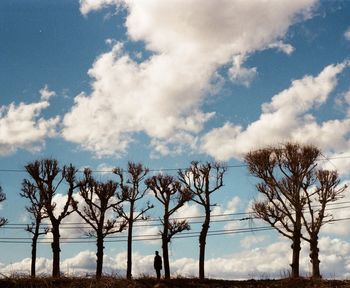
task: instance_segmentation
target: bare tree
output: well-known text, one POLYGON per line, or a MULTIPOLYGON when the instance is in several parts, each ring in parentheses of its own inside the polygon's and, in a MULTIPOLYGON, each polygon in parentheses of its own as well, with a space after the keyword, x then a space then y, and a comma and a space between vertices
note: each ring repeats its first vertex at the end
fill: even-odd
POLYGON ((56 278, 60 276, 60 225, 63 219, 73 212, 73 210, 69 208, 72 201, 72 194, 76 187, 75 180, 75 176, 77 171, 72 165, 63 167, 62 169, 59 168, 57 160, 53 159, 43 159, 43 160, 30 163, 25 166, 26 170, 34 182, 34 184, 39 190, 42 200, 45 213, 51 221, 51 232, 53 237, 53 241, 51 245, 53 254, 52 276, 56 278), (57 190, 65 179, 67 189, 67 198, 61 211, 57 211, 56 207, 57 205, 54 201, 54 196, 57 195, 57 190))
POLYGON ((30 204, 25 207, 27 211, 31 216, 33 222, 26 227, 26 231, 30 232, 32 235, 32 240, 31 263, 31 277, 35 278, 36 274, 36 265, 37 243, 38 239, 40 235, 48 234, 49 228, 47 227, 42 230, 40 228, 42 220, 48 217, 44 210, 44 204, 42 194, 37 186, 32 182, 28 179, 24 179, 22 183, 22 187, 21 191, 20 196, 29 200, 30 204))
POLYGON ((132 279, 132 247, 133 229, 133 225, 136 221, 141 220, 146 220, 147 218, 145 213, 154 207, 148 201, 145 206, 138 211, 137 211, 136 203, 144 197, 147 190, 147 188, 142 186, 144 180, 149 170, 141 164, 137 164, 130 162, 128 162, 127 177, 126 181, 124 181, 124 171, 119 168, 115 168, 112 172, 119 176, 121 191, 118 195, 119 199, 123 200, 123 202, 128 202, 128 210, 122 205, 116 206, 116 211, 119 215, 121 217, 127 221, 128 227, 127 254, 127 271, 126 275, 127 279, 132 279))
POLYGON ((92 231, 88 233, 89 236, 96 237, 97 252, 96 254, 97 258, 96 265, 96 278, 99 279, 102 275, 104 248, 104 240, 106 236, 123 231, 126 226, 126 221, 119 222, 112 215, 108 215, 108 213, 113 211, 120 203, 121 201, 117 199, 117 183, 112 181, 102 182, 96 181, 93 177, 90 169, 84 169, 84 179, 79 182, 80 195, 85 201, 80 209, 77 201, 73 199, 72 203, 73 209, 91 226, 92 231))
MULTIPOLYGON (((6 200, 6 194, 4 193, 3 192, 1 185, 0 188, 0 203, 6 200)), ((0 217, 0 227, 1 227, 8 223, 8 220, 6 218, 2 217, 0 217)))
POLYGON ((308 237, 302 236, 303 239, 310 243, 310 261, 312 264, 312 278, 321 278, 319 265, 320 261, 319 258, 318 235, 322 226, 327 223, 331 222, 333 218, 331 213, 327 213, 326 208, 328 203, 336 201, 341 198, 343 193, 347 187, 346 185, 339 187, 340 180, 336 171, 318 170, 310 176, 309 181, 305 182, 303 187, 303 191, 307 201, 307 207, 302 215, 303 222, 308 235, 308 237))
POLYGON ((185 230, 189 230, 190 226, 186 220, 169 219, 173 214, 188 201, 193 197, 189 189, 183 187, 180 182, 175 180, 173 176, 159 174, 147 179, 146 184, 150 190, 154 193, 156 199, 162 203, 164 209, 163 218, 161 221, 163 225, 163 231, 160 231, 162 239, 162 245, 164 268, 164 273, 165 279, 170 279, 170 271, 169 260, 168 245, 174 235, 185 230), (174 203, 173 207, 170 203, 174 203))
POLYGON ((227 170, 227 166, 223 164, 206 162, 208 163, 200 164, 199 162, 193 161, 188 169, 184 170, 179 170, 178 174, 180 182, 184 184, 187 189, 189 189, 194 196, 191 200, 203 207, 205 212, 205 217, 199 237, 199 278, 204 280, 205 274, 204 268, 205 258, 205 254, 206 238, 210 225, 211 211, 211 207, 216 205, 211 202, 211 194, 220 189, 223 185, 223 178, 224 174, 227 170))
POLYGON ((309 186, 309 180, 314 172, 316 165, 316 161, 321 153, 319 149, 312 145, 302 145, 291 143, 287 143, 279 147, 266 148, 248 153, 245 158, 250 174, 262 180, 261 182, 256 185, 258 191, 262 194, 265 199, 255 201, 253 205, 253 210, 257 217, 265 221, 275 228, 278 232, 292 241, 292 277, 299 277, 299 259, 301 246, 303 209, 307 201, 306 196, 302 193, 302 189, 309 186))

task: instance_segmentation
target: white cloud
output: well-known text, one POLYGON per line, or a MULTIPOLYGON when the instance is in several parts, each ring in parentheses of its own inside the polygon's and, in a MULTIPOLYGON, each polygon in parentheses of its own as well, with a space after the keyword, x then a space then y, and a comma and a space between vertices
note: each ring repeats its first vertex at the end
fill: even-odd
POLYGON ((301 79, 293 81, 290 87, 275 95, 270 102, 262 105, 262 113, 259 119, 249 124, 246 128, 228 122, 221 127, 215 128, 203 137, 202 150, 219 160, 227 160, 234 157, 239 159, 243 155, 251 150, 266 146, 280 143, 284 141, 296 141, 304 143, 312 143, 317 139, 317 146, 324 150, 343 149, 349 146, 347 137, 350 127, 350 119, 346 118, 342 120, 329 120, 324 122, 318 123, 311 113, 313 109, 316 109, 326 101, 328 96, 336 86, 337 82, 337 76, 349 65, 348 61, 337 65, 330 65, 323 69, 320 74, 314 77, 309 75, 305 76, 301 79))
POLYGON ((198 204, 194 203, 194 204, 186 202, 185 204, 174 213, 172 218, 190 218, 197 217, 203 215, 201 208, 198 204))
MULTIPOLYGON (((68 216, 63 219, 60 226, 60 232, 61 238, 68 238, 84 236, 88 232, 91 230, 90 226, 75 212, 68 216)), ((54 197, 52 202, 55 204, 54 214, 56 218, 63 210, 63 208, 67 200, 67 195, 60 194, 56 194, 54 197)), ((74 199, 79 202, 78 207, 79 205, 80 209, 83 204, 82 197, 78 195, 74 195, 74 199)), ((45 239, 52 239, 52 235, 53 234, 49 233, 45 235, 45 239)), ((47 217, 43 222, 50 226, 50 221, 47 217)))
POLYGON ((5 155, 13 153, 19 149, 23 149, 31 151, 40 151, 44 144, 46 137, 52 137, 56 135, 56 128, 60 120, 59 116, 46 119, 41 116, 42 111, 49 107, 49 103, 48 101, 50 92, 44 88, 41 92, 42 96, 41 101, 29 104, 23 103, 18 104, 12 103, 7 106, 0 106, 0 155, 5 155))
POLYGON ((162 229, 162 227, 160 223, 159 226, 151 226, 143 225, 147 222, 137 222, 141 224, 135 224, 133 231, 133 238, 134 240, 138 239, 144 243, 142 244, 151 245, 157 245, 159 248, 161 245, 161 239, 160 232, 162 229), (145 240, 140 240, 142 239, 147 239, 145 240))
POLYGON ((89 12, 103 8, 108 6, 109 5, 120 5, 118 4, 122 2, 121 0, 79 0, 80 4, 80 10, 83 15, 87 15, 89 12))
MULTIPOLYGON (((121 44, 116 44, 111 51, 98 57, 88 74, 94 79, 92 85, 93 91, 89 96, 83 93, 75 97, 75 104, 71 111, 65 115, 64 122, 63 137, 67 140, 79 143, 84 149, 92 151, 101 156, 125 153, 135 137, 135 133, 144 133, 151 138, 151 144, 160 154, 169 154, 180 149, 176 143, 188 145, 189 139, 193 139, 202 130, 204 125, 214 114, 201 111, 202 104, 211 95, 218 69, 231 61, 235 55, 249 55, 255 51, 263 49, 282 38, 291 24, 309 17, 316 0, 235 2, 226 0, 216 1, 141 1, 86 0, 80 2, 82 13, 86 15, 89 11, 101 9, 107 5, 124 5, 128 11, 125 26, 130 40, 144 42, 147 49, 153 53, 149 58, 139 63, 134 61, 123 49, 121 44)), ((253 71, 244 71, 245 79, 253 71)))
POLYGON ((47 83, 43 88, 39 90, 39 92, 41 96, 41 100, 46 101, 48 101, 51 97, 56 95, 56 92, 55 91, 51 91, 48 87, 47 83))
POLYGON ((346 40, 350 41, 350 27, 345 31, 344 36, 346 40))
MULTIPOLYGON (((7 265, 3 264, 2 264, 0 269, 2 274, 7 275, 21 275, 25 274, 29 275, 30 273, 31 259, 29 258, 24 258, 23 260, 13 263, 7 265)), ((50 274, 52 265, 52 261, 49 259, 41 257, 37 257, 36 264, 36 274, 39 275, 46 275, 50 274)))
MULTIPOLYGON (((239 252, 222 257, 209 258, 205 262, 206 277, 213 278, 226 279, 277 278, 288 276, 289 266, 291 259, 291 253, 290 242, 285 239, 281 239, 276 242, 271 243, 265 247, 252 247, 246 248, 239 252)), ((350 244, 343 240, 337 238, 321 237, 319 242, 321 266, 321 272, 326 277, 347 278, 350 274, 350 259, 349 255, 350 249, 350 244)), ((70 258, 64 259, 61 263, 62 272, 71 275, 81 276, 87 273, 91 274, 95 274, 96 257, 94 251, 84 250, 75 255, 70 258)), ((173 276, 191 277, 197 276, 198 270, 198 260, 191 258, 177 258, 174 254, 171 258, 171 271, 173 276)), ((104 273, 116 275, 125 275, 126 265, 126 251, 113 256, 109 255, 105 255, 104 260, 104 273)), ((136 277, 144 275, 154 275, 153 262, 154 255, 143 255, 136 252, 133 255, 133 275, 136 277)), ((0 273, 7 275, 15 272, 29 274, 30 268, 30 259, 26 258, 18 262, 12 263, 7 265, 3 264, 0 265, 0 273)), ((300 261, 301 275, 307 276, 310 275, 309 254, 307 243, 303 242, 300 261)), ((51 274, 51 260, 44 258, 38 258, 37 263, 37 268, 38 274, 51 274)))
POLYGON ((236 196, 235 196, 226 202, 226 205, 217 205, 212 209, 212 213, 213 215, 230 214, 237 212, 237 209, 240 204, 241 204, 241 200, 240 197, 236 196))
POLYGON ((272 43, 268 45, 268 48, 276 49, 288 55, 290 55, 294 52, 295 48, 292 45, 284 43, 283 41, 279 41, 272 43))
POLYGON ((115 167, 105 163, 102 163, 98 165, 96 169, 98 171, 109 172, 111 173, 115 167))
POLYGON ((265 241, 267 238, 266 236, 258 235, 260 236, 254 235, 250 236, 247 236, 241 239, 240 241, 240 245, 244 248, 248 249, 255 245, 265 241))
MULTIPOLYGON (((96 267, 96 252, 85 250, 80 252, 76 255, 71 258, 66 259, 62 262, 61 266, 62 268, 66 267, 73 271, 77 275, 83 275, 86 273, 92 273, 95 271, 96 267)), ((107 257, 108 256, 104 256, 104 263, 107 257)))
MULTIPOLYGON (((60 230, 60 234, 62 238, 68 238, 86 236, 88 232, 94 232, 91 226, 85 222, 85 220, 80 217, 78 213, 74 212, 63 219, 61 223, 60 230)), ((67 195, 58 193, 54 197, 52 202, 55 203, 55 207, 54 214, 57 217, 63 210, 63 208, 67 200, 67 195)), ((78 208, 81 212, 86 205, 83 198, 78 193, 73 194, 74 200, 78 202, 78 208)), ((105 222, 108 219, 114 219, 116 216, 116 214, 111 207, 106 213, 105 218, 105 222)), ((49 233, 45 236, 47 240, 48 239, 52 239, 52 235, 53 234, 49 233)), ((50 225, 50 220, 46 218, 43 223, 50 225)), ((98 202, 97 196, 94 197, 95 201, 98 202)), ((116 219, 119 221, 122 219, 116 219)), ((119 233, 114 235, 120 235, 119 233)), ((71 209, 69 207, 69 212, 71 209)))
POLYGON ((350 117, 350 90, 348 90, 348 91, 343 94, 345 95, 343 95, 345 103, 349 106, 347 107, 349 107, 347 112, 347 116, 350 117))
POLYGON ((228 71, 230 79, 234 82, 240 84, 245 85, 243 86, 249 87, 250 84, 253 80, 257 73, 257 69, 256 67, 250 68, 246 68, 242 66, 245 60, 246 60, 246 56, 238 55, 233 58, 233 63, 232 67, 228 71))

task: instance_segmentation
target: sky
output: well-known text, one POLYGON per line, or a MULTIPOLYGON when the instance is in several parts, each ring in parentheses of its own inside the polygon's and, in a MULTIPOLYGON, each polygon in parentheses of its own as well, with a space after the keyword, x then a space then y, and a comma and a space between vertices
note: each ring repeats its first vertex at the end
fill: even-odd
MULTIPOLYGON (((0 184, 8 199, 1 204, 0 215, 8 218, 10 224, 25 224, 31 221, 25 210, 26 201, 19 196, 22 180, 27 176, 22 170, 27 163, 36 159, 55 158, 62 165, 72 163, 78 168, 91 167, 98 179, 117 179, 109 172, 114 166, 125 168, 128 161, 140 162, 152 170, 175 174, 176 169, 188 167, 191 161, 221 161, 231 166, 225 175, 223 188, 212 197, 216 204, 212 214, 249 212, 252 201, 258 197, 255 187, 256 180, 250 176, 242 161, 245 153, 258 148, 290 141, 317 145, 328 160, 319 162, 324 168, 337 170, 344 184, 350 182, 350 1, 287 0, 283 1, 195 0, 25 0, 1 0, 0 5, 0 184)), ((211 230, 225 230, 227 234, 208 236, 205 273, 209 277, 232 279, 282 277, 288 274, 291 255, 290 242, 273 231, 233 233, 236 229, 258 227, 265 224, 260 222, 232 221, 233 215, 211 225, 211 230)), ((350 278, 350 225, 345 220, 325 226, 320 237, 321 272, 325 277, 350 278)), ((27 273, 30 269, 30 235, 20 227, 10 226, 0 228, 0 273, 27 273)), ((173 275, 198 276, 198 242, 197 237, 184 237, 171 241, 171 271, 173 275)), ((68 274, 93 273, 95 268, 95 244, 87 243, 62 243, 62 271, 68 274)), ((152 274, 154 250, 160 250, 160 240, 134 242, 134 275, 152 274)), ((124 275, 126 266, 126 242, 106 242, 104 273, 124 275)), ((51 252, 49 243, 41 243, 38 248, 38 273, 51 273, 51 252)), ((190 202, 178 213, 179 217, 195 217, 203 215, 203 210, 190 202)), ((332 211, 335 218, 350 218, 350 210, 346 203, 350 196, 347 191, 341 205, 332 211)), ((304 242, 301 261, 302 275, 309 275, 311 267, 308 258, 308 247, 304 242)), ((143 226, 135 230, 136 235, 156 235, 159 228, 143 226)), ((64 228, 61 237, 83 237, 84 230, 64 228)), ((65 224, 83 222, 77 215, 72 214, 65 224)), ((64 190, 56 196, 57 208, 64 202, 64 190)), ((149 215, 153 218, 159 218, 160 208, 156 207, 149 215)), ((200 224, 193 223, 191 232, 193 236, 200 230, 200 224)), ((49 234, 41 240, 50 242, 49 234)))

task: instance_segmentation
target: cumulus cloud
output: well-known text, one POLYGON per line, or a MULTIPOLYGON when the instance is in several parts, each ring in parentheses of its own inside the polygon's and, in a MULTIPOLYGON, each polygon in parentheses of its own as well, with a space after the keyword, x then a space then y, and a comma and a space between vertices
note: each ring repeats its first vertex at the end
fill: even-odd
MULTIPOLYGON (((207 277, 225 279, 278 278, 288 276, 289 266, 291 259, 291 253, 290 242, 285 239, 281 239, 267 245, 266 247, 257 247, 253 246, 244 248, 242 251, 222 257, 209 258, 205 262, 206 273, 207 277)), ((350 249, 350 243, 337 238, 321 237, 319 241, 320 255, 321 264, 320 262, 321 273, 326 277, 347 278, 350 274, 350 259, 349 255, 350 249)), ((62 272, 68 275, 82 276, 95 273, 96 257, 94 251, 84 250, 69 258, 64 259, 61 263, 62 272)), ((178 258, 173 254, 171 261, 171 272, 173 276, 179 275, 183 277, 193 277, 197 275, 198 271, 198 260, 188 257, 178 258)), ((125 275, 126 267, 126 251, 113 256, 109 255, 105 255, 104 260, 104 274, 125 275)), ((133 255, 133 275, 137 277, 145 275, 154 275, 153 262, 153 255, 145 255, 135 252, 133 255)), ((6 275, 10 275, 15 271, 19 273, 29 274, 30 270, 30 259, 26 258, 18 262, 12 263, 8 265, 4 264, 0 264, 0 272, 6 275)), ((300 262, 301 275, 309 276, 311 267, 309 264, 309 246, 303 241, 300 262)), ((38 274, 50 274, 51 270, 51 260, 44 258, 37 258, 37 268, 38 274)))
MULTIPOLYGON (((151 140, 151 146, 160 154, 170 154, 174 151, 181 151, 196 141, 196 136, 203 128, 205 123, 214 116, 214 112, 202 112, 202 105, 215 90, 217 70, 223 65, 229 63, 238 55, 249 55, 255 51, 265 49, 270 44, 283 38, 290 25, 309 17, 316 0, 304 0, 276 2, 256 1, 235 2, 223 0, 219 1, 132 1, 102 0, 96 1, 86 0, 80 2, 82 14, 86 14, 90 11, 101 9, 107 5, 122 5, 128 12, 125 24, 130 41, 143 41, 151 53, 150 57, 142 61, 136 60, 124 50, 121 43, 115 44, 111 51, 98 57, 89 72, 92 79, 92 93, 88 95, 83 93, 75 97, 75 103, 70 112, 65 115, 62 135, 67 140, 79 143, 83 148, 94 152, 100 156, 124 154, 137 133, 145 133, 151 140)), ((247 84, 254 71, 241 68, 235 77, 247 84)))
MULTIPOLYGON (((60 230, 60 234, 62 238, 86 237, 89 232, 94 232, 91 226, 75 212, 73 212, 63 219, 61 223, 60 230)), ((67 195, 58 193, 54 197, 52 202, 55 204, 54 214, 56 218, 63 210, 65 204, 67 200, 67 195)), ((83 198, 78 193, 73 194, 74 200, 78 202, 78 209, 82 212, 86 204, 83 198)), ((105 222, 109 219, 115 219, 117 215, 112 208, 107 210, 105 217, 105 222)), ((50 219, 44 219, 44 223, 50 226, 50 219)), ((45 237, 48 239, 52 239, 52 234, 48 233, 45 237)), ((95 200, 97 204, 98 202, 97 196, 95 196, 95 200)), ((122 219, 117 219, 118 221, 122 221, 122 219)), ((120 235, 119 233, 114 235, 120 235)), ((69 212, 71 209, 69 207, 69 212)))
MULTIPOLYGON (((1 268, 0 269, 2 274, 5 275, 21 275, 30 274, 31 260, 31 258, 25 258, 22 260, 14 263, 8 264, 10 265, 1 264, 1 268)), ((36 262, 36 274, 39 275, 48 275, 51 271, 52 264, 50 259, 45 258, 41 257, 37 257, 36 262)))
POLYGON ((197 204, 195 203, 191 204, 187 202, 173 214, 173 218, 190 218, 197 217, 202 215, 201 207, 197 204))
POLYGON ((56 129, 60 119, 58 116, 46 119, 40 115, 50 105, 48 101, 50 97, 54 95, 54 92, 48 90, 47 85, 40 91, 41 97, 41 102, 27 104, 25 103, 21 103, 17 104, 13 102, 7 106, 6 105, 0 106, 0 156, 13 153, 19 149, 24 149, 32 152, 41 150, 45 143, 45 137, 52 137, 56 135, 56 129))
POLYGON ((297 141, 303 143, 312 143, 317 140, 317 145, 322 149, 331 151, 335 149, 345 150, 348 145, 348 134, 350 125, 350 119, 346 118, 342 120, 330 120, 319 123, 311 113, 321 105, 325 103, 328 97, 337 85, 337 76, 349 65, 348 61, 335 65, 330 65, 326 67, 316 76, 307 75, 300 79, 292 81, 290 87, 272 97, 271 101, 262 105, 262 113, 259 119, 251 123, 245 128, 239 125, 228 122, 221 127, 215 128, 207 133, 203 138, 202 150, 219 160, 227 160, 231 158, 241 158, 243 155, 251 150, 266 146, 280 143, 284 141, 297 141))
MULTIPOLYGON (((83 236, 91 230, 90 226, 86 224, 86 223, 78 214, 74 212, 63 219, 61 223, 60 230, 60 234, 62 238, 66 238, 79 237, 83 236)), ((54 197, 52 202, 55 204, 54 214, 56 218, 63 210, 63 208, 67 200, 67 195, 57 193, 54 197)), ((81 208, 84 204, 82 197, 79 195, 74 195, 74 199, 79 202, 78 207, 81 208)), ((52 239, 52 235, 53 234, 49 233, 45 235, 45 239, 52 239)), ((43 222, 43 223, 50 226, 50 221, 47 217, 43 222)))

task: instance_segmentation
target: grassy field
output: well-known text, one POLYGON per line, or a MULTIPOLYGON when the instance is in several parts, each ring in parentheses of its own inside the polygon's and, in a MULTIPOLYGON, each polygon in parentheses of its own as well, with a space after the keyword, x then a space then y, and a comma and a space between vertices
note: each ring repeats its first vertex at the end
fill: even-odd
POLYGON ((46 288, 50 287, 69 288, 96 288, 146 288, 150 287, 161 288, 180 288, 184 287, 199 288, 209 287, 218 288, 220 287, 233 288, 295 288, 293 287, 302 288, 346 287, 350 287, 350 281, 332 280, 324 280, 316 281, 305 279, 257 280, 235 281, 209 279, 202 281, 195 279, 178 278, 166 281, 162 280, 159 282, 152 278, 144 278, 131 281, 115 278, 106 277, 98 281, 94 279, 84 278, 62 278, 58 279, 48 278, 40 278, 36 279, 24 278, 12 278, 0 279, 0 287, 17 287, 27 288, 34 287, 46 288))

